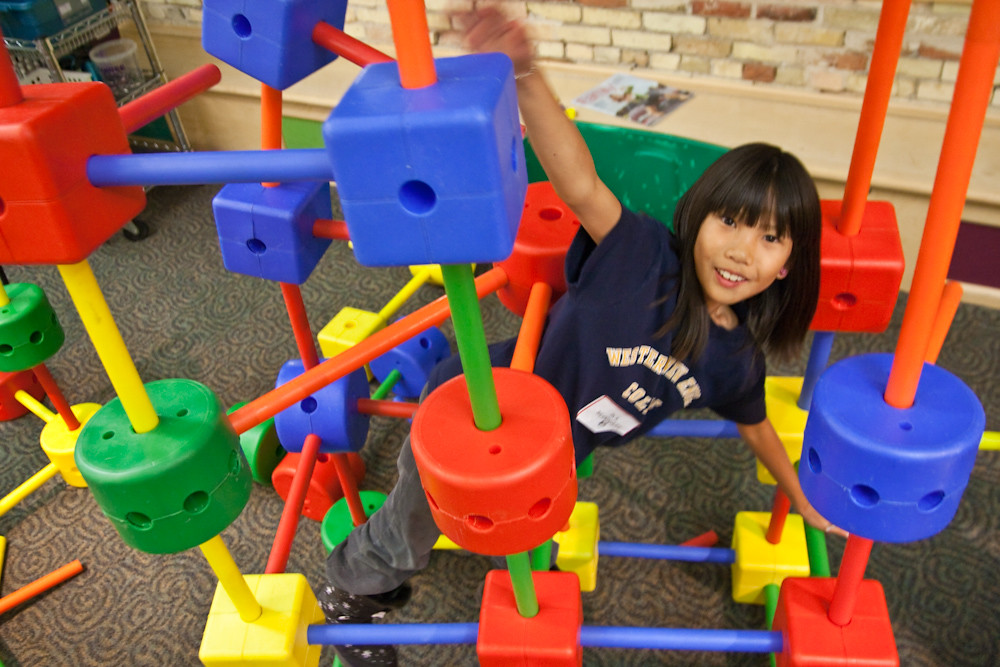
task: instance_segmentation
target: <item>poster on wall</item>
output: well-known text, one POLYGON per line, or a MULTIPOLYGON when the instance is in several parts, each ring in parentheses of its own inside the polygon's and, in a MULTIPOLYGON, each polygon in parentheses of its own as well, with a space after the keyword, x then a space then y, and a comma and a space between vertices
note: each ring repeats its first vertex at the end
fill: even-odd
POLYGON ((629 74, 615 74, 600 84, 575 98, 572 105, 627 119, 647 127, 654 125, 682 104, 693 97, 693 93, 629 74))

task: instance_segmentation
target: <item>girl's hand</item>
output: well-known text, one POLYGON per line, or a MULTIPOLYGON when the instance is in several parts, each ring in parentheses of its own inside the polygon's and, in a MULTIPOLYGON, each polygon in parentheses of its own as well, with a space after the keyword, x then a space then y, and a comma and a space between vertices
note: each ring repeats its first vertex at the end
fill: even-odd
POLYGON ((798 507, 797 509, 804 520, 811 526, 828 534, 835 534, 845 538, 848 538, 848 533, 844 530, 834 525, 820 514, 812 505, 807 502, 803 502, 804 507, 798 507))
POLYGON ((513 61, 515 77, 532 73, 534 66, 534 43, 529 37, 524 25, 521 21, 508 20, 502 12, 494 7, 488 7, 475 11, 455 16, 464 25, 463 34, 463 41, 468 49, 475 52, 498 52, 506 54, 513 61))

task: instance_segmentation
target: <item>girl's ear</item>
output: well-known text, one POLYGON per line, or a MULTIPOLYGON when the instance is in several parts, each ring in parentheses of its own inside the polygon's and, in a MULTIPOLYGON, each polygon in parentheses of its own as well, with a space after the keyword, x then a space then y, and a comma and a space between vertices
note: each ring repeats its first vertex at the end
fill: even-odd
POLYGON ((780 280, 786 278, 788 274, 788 270, 786 266, 781 268, 777 275, 777 279, 780 280))

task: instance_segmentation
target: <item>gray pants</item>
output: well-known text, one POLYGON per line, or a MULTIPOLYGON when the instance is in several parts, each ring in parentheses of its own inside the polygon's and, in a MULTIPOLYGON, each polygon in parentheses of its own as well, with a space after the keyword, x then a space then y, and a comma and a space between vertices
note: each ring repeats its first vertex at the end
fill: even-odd
POLYGON ((408 436, 403 443, 397 462, 398 480, 382 507, 370 517, 368 521, 351 532, 347 539, 337 546, 326 559, 326 570, 329 581, 334 587, 356 595, 371 595, 391 591, 427 566, 433 546, 441 534, 433 519, 420 481, 408 436))

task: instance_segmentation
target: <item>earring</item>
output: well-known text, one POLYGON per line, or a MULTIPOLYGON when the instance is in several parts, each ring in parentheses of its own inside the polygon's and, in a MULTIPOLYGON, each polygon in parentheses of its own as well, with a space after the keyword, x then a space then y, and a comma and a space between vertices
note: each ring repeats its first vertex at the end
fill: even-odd
POLYGON ((778 277, 783 279, 784 278, 788 275, 788 269, 783 267, 778 273, 778 277))

